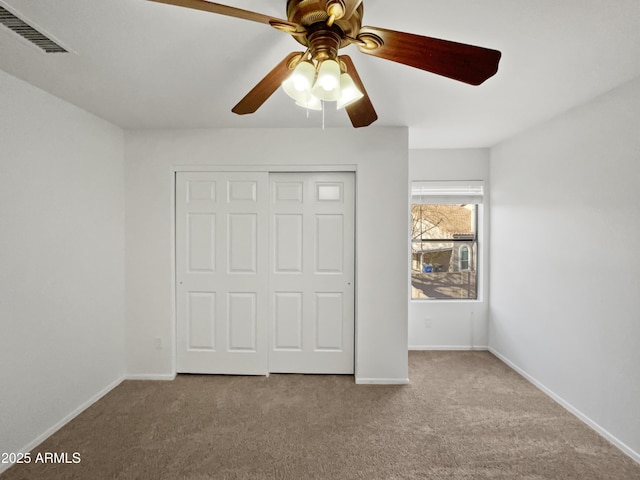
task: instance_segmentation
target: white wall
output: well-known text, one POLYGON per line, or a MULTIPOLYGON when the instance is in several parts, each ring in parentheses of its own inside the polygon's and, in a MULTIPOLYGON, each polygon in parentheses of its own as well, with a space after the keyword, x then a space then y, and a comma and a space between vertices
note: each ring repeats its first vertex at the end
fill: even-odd
POLYGON ((606 434, 640 461, 640 298, 640 255, 637 250, 640 232, 640 78, 494 148, 491 153, 491 253, 490 348, 606 434))
POLYGON ((235 129, 136 131, 127 132, 125 143, 126 185, 126 263, 127 361, 131 375, 150 378, 170 378, 175 372, 173 353, 175 338, 172 297, 172 167, 183 165, 289 165, 294 171, 296 165, 357 165, 356 231, 356 376, 358 381, 407 381, 407 266, 408 244, 406 234, 408 227, 408 133, 406 128, 369 128, 360 130, 348 129, 235 129))
POLYGON ((488 300, 487 296, 488 282, 488 211, 489 149, 453 149, 451 150, 413 150, 409 151, 410 167, 410 179, 414 181, 485 180, 485 204, 479 217, 480 234, 479 243, 480 255, 478 269, 479 273, 478 300, 463 301, 447 300, 428 301, 422 300, 409 300, 409 349, 486 349, 488 344, 488 300))
POLYGON ((123 133, 120 129, 1 71, 0 72, 0 452, 15 452, 32 447, 68 418, 119 381, 125 373, 124 352, 124 211, 123 133))

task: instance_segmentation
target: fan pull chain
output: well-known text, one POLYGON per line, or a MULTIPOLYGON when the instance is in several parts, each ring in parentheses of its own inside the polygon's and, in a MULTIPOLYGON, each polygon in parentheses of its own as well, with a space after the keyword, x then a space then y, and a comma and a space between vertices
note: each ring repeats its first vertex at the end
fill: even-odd
POLYGON ((322 129, 324 132, 325 128, 325 100, 321 101, 322 107, 322 129))

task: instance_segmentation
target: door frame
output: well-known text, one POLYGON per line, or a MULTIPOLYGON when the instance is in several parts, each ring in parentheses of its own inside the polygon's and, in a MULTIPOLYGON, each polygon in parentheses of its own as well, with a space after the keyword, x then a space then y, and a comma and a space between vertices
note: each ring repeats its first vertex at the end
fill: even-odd
POLYGON ((237 165, 222 165, 172 166, 170 180, 171 203, 170 208, 171 241, 170 245, 171 277, 171 339, 170 343, 171 369, 173 376, 177 375, 177 285, 176 280, 177 266, 176 237, 176 216, 177 212, 176 202, 177 172, 255 172, 278 173, 309 173, 354 172, 354 178, 354 379, 358 376, 358 294, 358 268, 357 229, 358 221, 358 205, 357 201, 358 183, 357 166, 354 164, 336 165, 237 165))

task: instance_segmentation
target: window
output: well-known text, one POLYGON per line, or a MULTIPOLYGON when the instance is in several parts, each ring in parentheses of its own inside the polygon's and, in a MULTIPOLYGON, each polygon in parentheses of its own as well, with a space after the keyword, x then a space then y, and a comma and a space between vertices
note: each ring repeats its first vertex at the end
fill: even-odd
POLYGON ((459 269, 462 271, 471 269, 469 267, 469 247, 466 245, 464 245, 459 248, 459 269))
POLYGON ((471 182, 462 184, 455 182, 412 182, 411 224, 411 254, 412 300, 449 299, 477 299, 478 213, 482 206, 483 188, 481 182, 471 182))

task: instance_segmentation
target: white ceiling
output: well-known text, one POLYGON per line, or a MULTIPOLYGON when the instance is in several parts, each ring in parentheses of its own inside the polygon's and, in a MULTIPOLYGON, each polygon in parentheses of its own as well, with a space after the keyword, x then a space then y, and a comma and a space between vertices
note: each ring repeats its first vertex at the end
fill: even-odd
MULTIPOLYGON (((490 146, 640 75, 640 0, 365 0, 364 24, 462 42, 500 50, 503 55, 497 75, 476 88, 406 66, 362 54, 352 45, 344 50, 354 61, 380 118, 373 126, 408 126, 411 148, 466 148, 490 146)), ((44 54, 0 25, 0 68, 124 128, 277 127, 322 127, 322 114, 299 109, 280 89, 253 115, 237 116, 229 110, 290 51, 300 51, 299 44, 290 37, 263 24, 140 0, 0 0, 0 4, 28 19, 75 53, 69 54, 44 54)), ((286 0, 218 0, 226 4, 284 19, 286 0)), ((325 127, 350 127, 346 112, 326 109, 325 127)))

